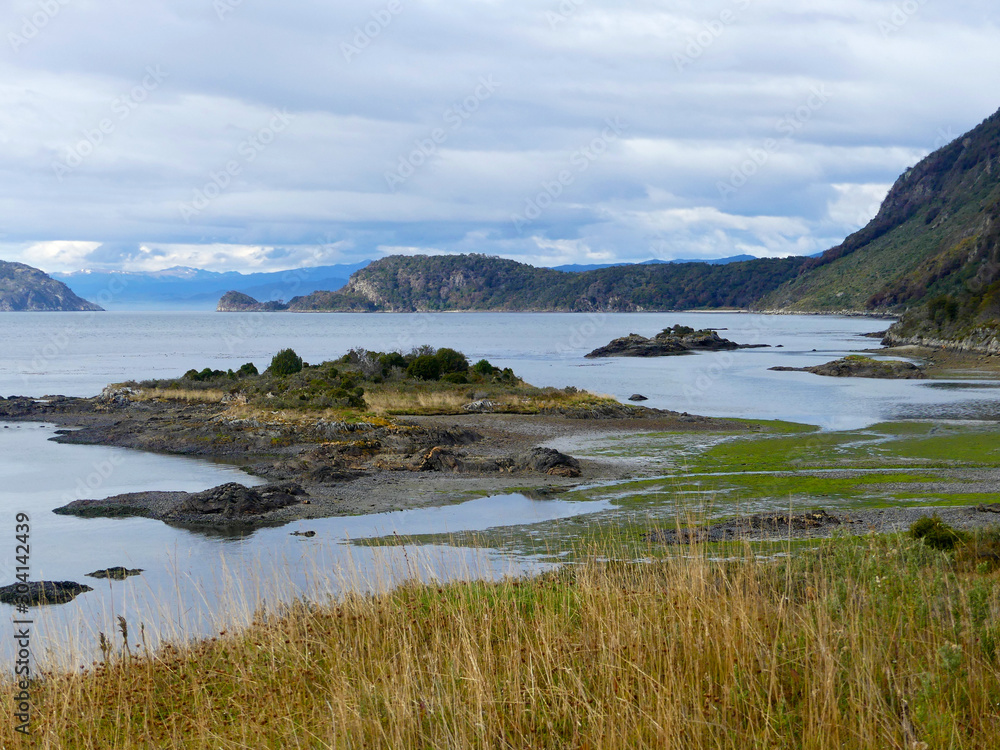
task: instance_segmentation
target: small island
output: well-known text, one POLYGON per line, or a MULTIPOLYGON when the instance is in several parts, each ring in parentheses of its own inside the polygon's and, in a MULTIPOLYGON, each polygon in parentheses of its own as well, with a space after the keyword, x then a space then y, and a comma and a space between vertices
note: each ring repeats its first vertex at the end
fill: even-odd
POLYGON ((721 351, 752 348, 764 348, 768 345, 742 345, 721 337, 715 329, 696 330, 687 326, 675 325, 650 338, 633 333, 616 339, 605 346, 594 350, 585 356, 589 358, 612 357, 654 357, 679 355, 700 351, 721 351))
POLYGON ((780 366, 768 368, 773 371, 790 372, 806 372, 829 377, 850 377, 880 379, 923 379, 927 377, 925 370, 917 365, 901 360, 879 360, 861 355, 850 355, 843 358, 820 365, 800 368, 780 366))

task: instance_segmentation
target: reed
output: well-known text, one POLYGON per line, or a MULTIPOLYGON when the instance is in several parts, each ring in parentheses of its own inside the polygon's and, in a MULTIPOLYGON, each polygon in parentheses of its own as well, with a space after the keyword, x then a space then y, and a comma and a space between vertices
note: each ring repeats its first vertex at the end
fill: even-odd
MULTIPOLYGON (((16 735, 8 722, 0 730, 2 747, 133 748, 143 747, 308 748, 813 748, 1000 748, 1000 597, 992 564, 967 564, 901 534, 858 539, 837 539, 787 555, 762 559, 747 544, 722 551, 695 547, 646 563, 616 562, 626 550, 619 544, 581 551, 582 562, 532 578, 433 584, 412 581, 377 594, 350 594, 320 605, 299 600, 277 614, 259 614, 247 628, 188 645, 167 645, 151 653, 115 651, 103 665, 81 674, 48 673, 32 688, 38 710, 31 744, 16 735)), ((12 688, 4 684, 0 706, 10 716, 12 688)))

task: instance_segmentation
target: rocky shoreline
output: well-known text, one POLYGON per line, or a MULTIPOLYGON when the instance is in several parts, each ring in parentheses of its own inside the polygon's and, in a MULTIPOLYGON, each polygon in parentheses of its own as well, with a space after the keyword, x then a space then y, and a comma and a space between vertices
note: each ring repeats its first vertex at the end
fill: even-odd
POLYGON ((545 445, 552 440, 572 436, 635 431, 671 431, 750 430, 745 424, 627 405, 597 409, 562 409, 539 415, 472 413, 456 416, 428 416, 353 422, 332 422, 304 416, 297 422, 276 414, 241 415, 230 410, 231 405, 135 399, 135 394, 108 388, 101 397, 87 399, 52 396, 40 399, 22 397, 0 398, 0 420, 48 422, 58 426, 56 442, 112 446, 225 461, 267 481, 264 486, 222 485, 200 493, 172 492, 139 492, 102 499, 80 499, 55 512, 84 517, 150 517, 185 529, 239 532, 303 519, 382 512, 454 502, 479 494, 501 494, 514 488, 535 487, 543 490, 573 487, 583 481, 623 478, 631 474, 627 467, 575 458, 545 445))

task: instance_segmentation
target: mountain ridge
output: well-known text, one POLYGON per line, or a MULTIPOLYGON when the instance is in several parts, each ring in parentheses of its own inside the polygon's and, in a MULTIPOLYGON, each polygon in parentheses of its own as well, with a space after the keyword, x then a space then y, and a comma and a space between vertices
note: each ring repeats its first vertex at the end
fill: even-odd
POLYGON ((20 263, 0 260, 0 311, 74 311, 103 311, 103 308, 76 295, 67 285, 53 278, 39 269, 20 263))

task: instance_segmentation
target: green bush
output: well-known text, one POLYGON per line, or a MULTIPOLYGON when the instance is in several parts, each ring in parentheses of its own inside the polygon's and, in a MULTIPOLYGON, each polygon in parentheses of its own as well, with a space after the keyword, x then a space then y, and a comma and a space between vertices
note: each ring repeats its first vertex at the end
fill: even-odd
POLYGON ((187 380, 192 380, 196 382, 203 382, 222 377, 226 377, 231 374, 235 377, 234 374, 219 370, 214 370, 207 367, 200 372, 193 369, 189 370, 184 374, 183 378, 187 380))
POLYGON ((303 360, 292 349, 288 348, 280 351, 274 356, 268 369, 272 375, 283 376, 295 374, 302 371, 303 367, 303 360))
POLYGON ((420 355, 413 359, 407 368, 406 373, 408 377, 423 380, 438 380, 441 375, 441 363, 435 356, 429 355, 420 355))
POLYGON ((257 376, 259 373, 257 368, 251 361, 242 365, 236 373, 238 377, 257 376))
POLYGON ((967 540, 967 535, 944 523, 938 514, 931 516, 926 516, 913 523, 910 528, 910 533, 913 538, 923 540, 926 545, 939 550, 953 550, 957 543, 967 540))
POLYGON ((465 355, 458 351, 450 348, 442 348, 436 351, 435 357, 440 364, 442 373, 465 373, 469 368, 469 364, 465 355))
POLYGON ((387 371, 395 367, 405 370, 408 364, 406 358, 398 352, 390 352, 386 353, 380 354, 378 358, 380 363, 386 371, 387 371))
POLYGON ((481 359, 472 366, 472 371, 482 376, 487 377, 499 372, 499 369, 494 366, 486 359, 481 359))
POLYGON ((465 372, 449 372, 442 376, 440 380, 455 384, 467 384, 469 381, 465 372))

